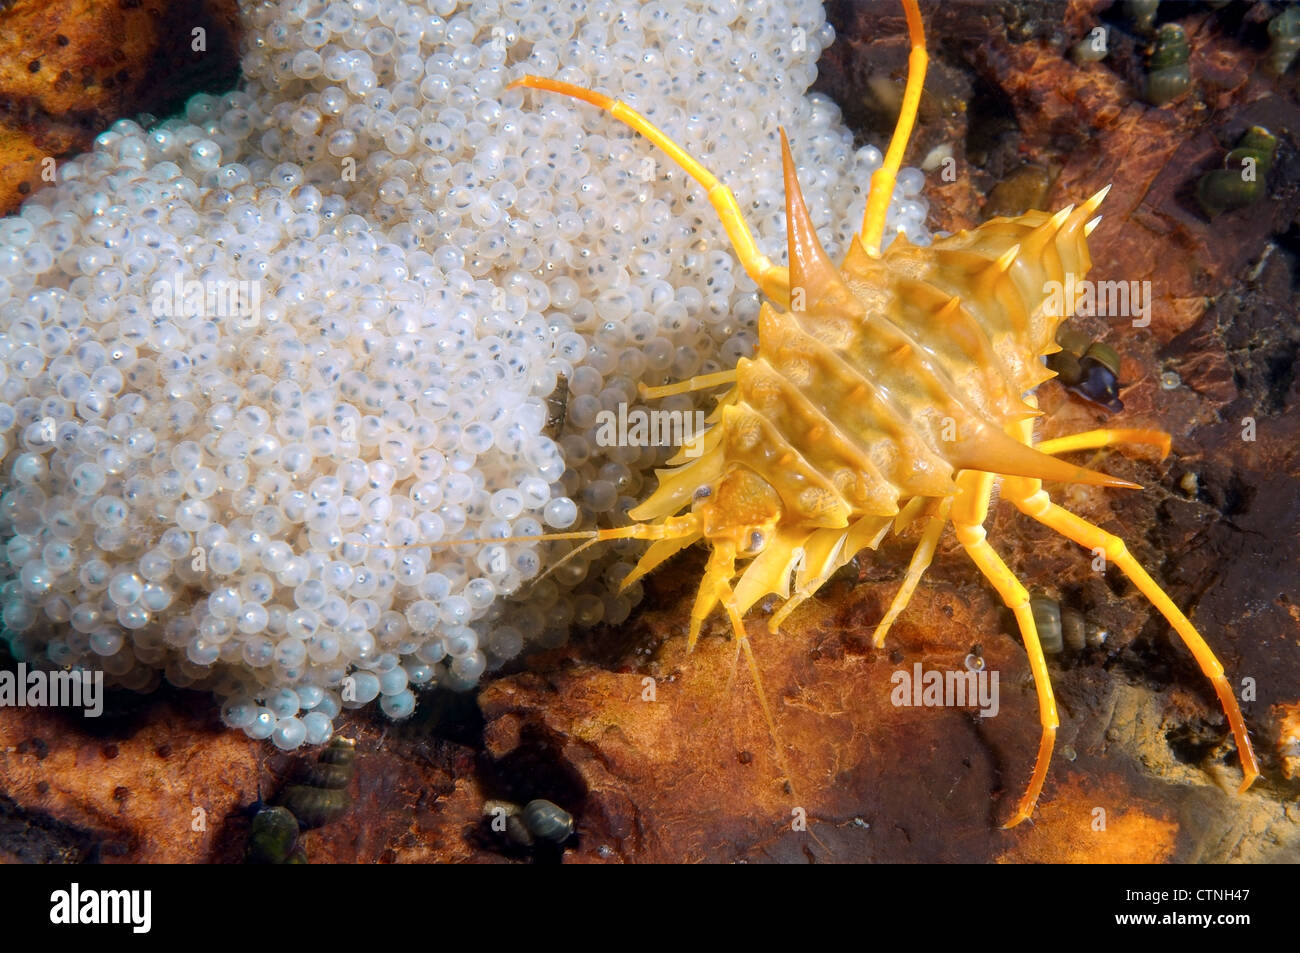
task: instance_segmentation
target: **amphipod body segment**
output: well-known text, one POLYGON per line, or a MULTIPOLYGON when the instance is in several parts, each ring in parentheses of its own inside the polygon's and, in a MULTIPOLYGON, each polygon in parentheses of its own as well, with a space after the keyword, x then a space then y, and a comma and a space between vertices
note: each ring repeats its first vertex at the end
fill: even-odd
POLYGON ((742 616, 769 592, 786 600, 769 622, 771 631, 861 550, 875 547, 886 534, 922 520, 923 530, 903 583, 873 639, 878 647, 914 592, 947 525, 1017 619, 1036 686, 1043 732, 1032 777, 1006 828, 1029 818, 1045 781, 1059 720, 1028 592, 989 544, 983 527, 995 481, 1001 479, 1002 495, 1027 515, 1087 548, 1102 550, 1167 619, 1213 684, 1236 740, 1246 789, 1260 773, 1245 724, 1220 662, 1192 625, 1115 536, 1059 507, 1042 488, 1042 480, 1137 488, 1134 484, 1063 461, 1058 455, 1130 442, 1170 448, 1170 436, 1157 430, 1101 429, 1033 444, 1034 387, 1053 376, 1039 358, 1059 350, 1054 336, 1069 312, 1052 310, 1047 283, 1081 279, 1091 266, 1086 240, 1107 189, 1053 214, 1037 211, 988 223, 917 248, 900 234, 882 255, 880 248, 889 199, 916 113, 927 62, 921 19, 915 0, 904 0, 912 48, 902 111, 882 167, 874 173, 862 230, 837 268, 819 243, 801 193, 788 143, 782 135, 788 226, 788 269, 761 255, 731 191, 648 120, 620 101, 564 83, 529 75, 511 85, 562 93, 598 106, 651 140, 706 189, 744 268, 772 302, 760 310, 757 355, 726 371, 642 392, 648 399, 730 383, 698 444, 670 460, 653 495, 630 513, 635 525, 545 538, 651 540, 652 544, 623 584, 625 588, 685 547, 703 540, 711 552, 691 614, 688 647, 694 646, 706 617, 721 604, 756 680, 769 725, 773 725, 742 616))

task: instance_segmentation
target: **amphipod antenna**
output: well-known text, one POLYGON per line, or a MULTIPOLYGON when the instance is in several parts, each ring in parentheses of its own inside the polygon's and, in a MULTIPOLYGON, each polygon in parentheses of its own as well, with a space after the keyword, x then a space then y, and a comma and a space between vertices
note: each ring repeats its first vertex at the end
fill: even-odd
POLYGON ((928 61, 922 22, 916 0, 903 0, 911 46, 908 63, 908 75, 900 113, 883 165, 873 173, 870 180, 870 192, 865 211, 860 241, 871 258, 879 258, 887 213, 899 168, 916 119, 928 61))

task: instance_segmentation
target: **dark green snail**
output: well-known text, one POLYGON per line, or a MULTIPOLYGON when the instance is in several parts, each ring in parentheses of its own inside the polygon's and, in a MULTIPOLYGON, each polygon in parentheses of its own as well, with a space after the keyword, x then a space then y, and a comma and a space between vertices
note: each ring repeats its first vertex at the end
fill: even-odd
POLYGON ((1062 350, 1047 357, 1047 366, 1056 372, 1061 383, 1072 393, 1113 413, 1121 412, 1123 404, 1118 395, 1119 385, 1120 356, 1114 348, 1101 342, 1089 341, 1087 336, 1063 325, 1056 337, 1062 350))
POLYGON ((1145 35, 1149 35, 1153 29, 1159 3, 1159 0, 1126 0, 1125 7, 1125 13, 1132 22, 1135 32, 1145 35))
POLYGON ((1006 174, 989 193, 983 212, 986 220, 997 216, 1016 217, 1030 210, 1043 207, 1052 181, 1049 170, 1037 164, 1026 163, 1006 174))
POLYGON ((524 808, 523 819, 528 831, 535 837, 558 844, 563 843, 574 833, 575 827, 573 816, 552 802, 542 799, 531 800, 524 808))
POLYGON ((284 807, 269 807, 255 804, 245 859, 249 864, 307 864, 306 851, 299 842, 299 824, 292 812, 284 807))
POLYGON ((350 805, 349 787, 355 770, 355 742, 350 739, 336 738, 320 753, 317 761, 304 766, 296 783, 284 787, 277 802, 292 812, 303 830, 309 830, 329 823, 346 813, 350 805))
POLYGON ((1183 96, 1191 88, 1191 75, 1188 63, 1190 51, 1185 31, 1179 24, 1169 23, 1159 27, 1148 61, 1148 68, 1145 82, 1144 97, 1151 105, 1161 106, 1183 96))
POLYGON ((1212 219, 1225 212, 1245 207, 1259 202, 1267 193, 1267 177, 1276 155, 1277 139, 1266 128, 1255 126, 1247 130, 1238 141, 1237 146, 1226 155, 1223 169, 1213 170, 1201 177, 1197 184, 1196 194, 1199 203, 1207 216, 1212 219))
POLYGON ((320 754, 315 762, 303 764, 294 783, 283 788, 274 806, 258 801, 247 810, 252 819, 244 860, 251 864, 307 864, 308 860, 304 847, 299 841, 300 832, 332 822, 348 810, 350 799, 348 789, 355 771, 355 741, 336 737, 320 754))
POLYGON ((1032 595, 1030 601, 1030 606, 1043 652, 1048 655, 1057 655, 1062 652, 1063 642, 1060 605, 1056 600, 1044 595, 1032 595))
POLYGON ((1300 6, 1291 5, 1270 21, 1268 28, 1270 43, 1268 54, 1269 69, 1275 74, 1280 76, 1287 72, 1300 49, 1300 6))
POLYGON ((576 829, 572 815, 551 801, 535 798, 521 808, 516 804, 502 800, 489 800, 484 803, 484 814, 493 831, 504 834, 513 843, 522 847, 533 847, 539 841, 547 841, 554 844, 562 844, 570 838, 576 829))

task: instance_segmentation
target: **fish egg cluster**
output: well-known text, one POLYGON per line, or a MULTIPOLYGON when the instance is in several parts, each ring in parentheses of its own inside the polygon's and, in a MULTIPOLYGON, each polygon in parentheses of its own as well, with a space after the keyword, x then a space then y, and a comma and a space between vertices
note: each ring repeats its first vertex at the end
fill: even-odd
MULTIPOLYGON (((598 89, 639 109, 732 186, 765 253, 785 260, 785 222, 778 127, 788 130, 811 214, 832 256, 842 253, 861 219, 869 173, 882 161, 874 146, 856 150, 831 101, 806 93, 832 32, 817 1, 425 0, 287 0, 241 4, 246 30, 241 89, 191 98, 182 114, 147 128, 120 120, 0 227, 0 615, 12 654, 31 663, 102 670, 110 683, 144 692, 163 678, 216 693, 226 724, 287 749, 328 740, 341 709, 377 701, 391 718, 410 715, 421 685, 464 689, 532 644, 559 645, 573 626, 623 622, 639 593, 616 593, 639 551, 631 540, 589 548, 536 582, 571 544, 494 540, 617 524, 646 492, 672 448, 601 444, 597 418, 637 401, 637 387, 719 370, 754 352, 759 299, 699 186, 646 142, 600 111, 561 97, 504 87, 527 72, 598 89)), ((905 169, 890 208, 889 230, 927 243, 921 173, 905 169)), ((706 397, 685 394, 656 403, 661 411, 706 408, 706 397)))

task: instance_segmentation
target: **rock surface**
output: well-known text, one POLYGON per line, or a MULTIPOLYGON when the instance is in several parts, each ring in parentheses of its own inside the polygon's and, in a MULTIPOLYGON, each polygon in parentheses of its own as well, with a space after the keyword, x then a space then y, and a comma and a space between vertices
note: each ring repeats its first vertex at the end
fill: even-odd
POLYGON ((165 115, 178 109, 191 94, 203 90, 225 91, 238 78, 238 23, 235 0, 124 0, 108 3, 91 0, 17 0, 0 6, 0 216, 12 213, 27 195, 49 183, 56 172, 53 161, 85 150, 114 120, 143 113, 165 115))

